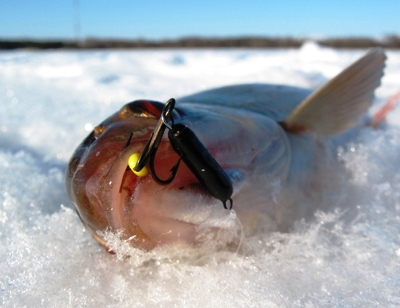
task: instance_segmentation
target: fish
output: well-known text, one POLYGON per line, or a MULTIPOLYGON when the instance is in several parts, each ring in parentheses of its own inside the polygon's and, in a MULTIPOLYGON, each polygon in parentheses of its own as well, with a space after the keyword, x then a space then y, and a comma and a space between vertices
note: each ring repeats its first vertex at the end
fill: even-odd
MULTIPOLYGON (((332 140, 337 140, 361 124, 373 102, 375 89, 379 87, 384 71, 386 55, 380 47, 373 49, 316 90, 285 85, 265 84, 245 84, 226 86, 197 93, 176 99, 176 108, 171 112, 174 122, 182 124, 189 128, 231 181, 233 210, 227 210, 222 205, 199 180, 185 162, 181 162, 171 183, 161 186, 150 174, 138 176, 128 168, 129 157, 135 153, 142 153, 160 119, 164 106, 161 102, 144 99, 131 102, 96 126, 77 148, 69 161, 66 173, 66 185, 69 196, 82 222, 94 239, 107 248, 106 231, 122 234, 124 240, 133 247, 146 251, 159 247, 174 245, 183 245, 199 247, 208 243, 218 243, 226 245, 238 240, 240 231, 249 234, 256 228, 286 225, 289 217, 298 215, 304 198, 327 188, 332 171, 332 162, 337 161, 332 140)), ((170 176, 170 171, 180 158, 165 133, 160 142, 154 162, 154 167, 159 177, 165 179, 170 176)))

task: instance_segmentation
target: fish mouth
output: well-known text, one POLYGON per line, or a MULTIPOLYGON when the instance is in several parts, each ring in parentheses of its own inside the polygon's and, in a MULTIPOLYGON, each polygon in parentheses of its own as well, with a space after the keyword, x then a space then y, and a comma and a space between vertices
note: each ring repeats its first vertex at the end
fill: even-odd
MULTIPOLYGON (((116 183, 116 187, 118 187, 119 203, 118 207, 121 208, 133 200, 137 191, 140 190, 140 186, 147 185, 152 187, 157 191, 167 191, 181 195, 185 194, 198 195, 207 203, 213 203, 214 199, 207 190, 197 179, 187 166, 182 161, 180 164, 175 177, 171 183, 164 185, 157 183, 154 179, 150 171, 149 171, 147 175, 142 177, 137 176, 129 167, 127 163, 129 156, 137 152, 134 148, 127 152, 122 159, 118 168, 120 172, 117 178, 121 179, 116 183)), ((171 169, 179 159, 179 157, 170 147, 169 142, 163 141, 160 146, 160 158, 156 159, 155 164, 155 169, 159 178, 164 179, 168 179, 171 173, 171 169)))
MULTIPOLYGON (((99 162, 85 185, 85 196, 89 211, 98 218, 99 223, 92 223, 89 217, 80 215, 96 240, 107 248, 107 244, 98 231, 109 230, 113 232, 122 231, 122 240, 127 241, 134 247, 146 250, 150 250, 157 246, 173 244, 178 242, 192 245, 199 242, 199 238, 203 235, 206 239, 209 230, 229 229, 232 224, 229 213, 224 209, 220 200, 213 198, 184 163, 180 164, 175 178, 169 185, 160 185, 152 177, 150 173, 140 178, 128 168, 128 159, 134 153, 139 153, 144 147, 146 140, 140 140, 133 143, 119 154, 116 159, 109 159, 105 162, 99 162)), ((167 179, 170 174, 170 170, 180 157, 173 150, 167 139, 160 144, 155 161, 155 168, 158 176, 163 179, 167 179)), ((94 148, 92 152, 95 156, 98 149, 94 148)))
MULTIPOLYGON (((191 243, 195 242, 198 225, 203 224, 209 220, 214 208, 217 204, 222 208, 220 201, 212 197, 204 187, 191 172, 185 164, 180 164, 174 181, 166 185, 159 185, 150 174, 139 178, 128 166, 128 159, 131 154, 138 152, 139 145, 134 145, 122 153, 109 172, 107 182, 114 180, 110 198, 111 204, 110 219, 114 230, 123 229, 127 239, 131 238, 132 246, 150 249, 158 245, 180 241, 191 243)), ((161 142, 155 163, 155 168, 159 177, 165 179, 169 177, 171 167, 175 164, 179 157, 170 147, 169 142, 161 142)))

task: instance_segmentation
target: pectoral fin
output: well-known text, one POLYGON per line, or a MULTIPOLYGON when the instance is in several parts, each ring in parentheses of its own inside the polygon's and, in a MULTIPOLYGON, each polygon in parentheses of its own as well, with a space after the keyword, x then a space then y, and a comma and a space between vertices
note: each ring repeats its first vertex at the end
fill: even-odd
POLYGON ((342 133, 354 126, 367 112, 372 103, 374 95, 374 90, 379 86, 385 64, 384 62, 386 58, 382 48, 374 48, 361 58, 324 85, 315 91, 300 103, 290 115, 284 120, 283 125, 288 131, 297 132, 311 130, 322 136, 330 136, 342 133))

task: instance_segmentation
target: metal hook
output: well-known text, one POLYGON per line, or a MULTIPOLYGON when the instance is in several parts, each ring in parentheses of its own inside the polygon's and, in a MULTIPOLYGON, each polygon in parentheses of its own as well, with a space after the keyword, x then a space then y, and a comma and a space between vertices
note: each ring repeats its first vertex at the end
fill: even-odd
POLYGON ((171 115, 173 109, 175 105, 175 99, 171 97, 166 103, 161 113, 161 116, 157 124, 155 129, 150 138, 138 160, 134 168, 135 171, 138 172, 143 169, 145 165, 149 162, 149 166, 154 180, 161 185, 165 185, 171 183, 175 177, 178 168, 181 160, 180 157, 178 161, 171 169, 171 176, 167 180, 163 180, 158 177, 155 170, 154 163, 156 154, 160 143, 164 133, 165 129, 173 130, 174 124, 173 119, 171 115))
POLYGON ((169 178, 167 180, 163 180, 158 177, 156 173, 154 165, 155 157, 156 152, 150 157, 149 166, 153 178, 158 184, 162 185, 166 185, 170 183, 174 180, 175 177, 181 161, 181 156, 175 164, 170 170, 171 174, 169 178))
POLYGON ((174 110, 175 104, 175 100, 174 98, 170 98, 166 103, 162 111, 160 120, 161 120, 166 127, 170 130, 174 130, 174 121, 172 116, 171 115, 173 108, 174 110), (169 118, 171 125, 167 122, 167 118, 169 118))
POLYGON ((223 203, 224 208, 228 210, 231 210, 233 206, 233 201, 230 197, 229 199, 225 201, 222 201, 223 203), (226 204, 228 200, 229 201, 230 201, 230 204, 229 209, 226 204))

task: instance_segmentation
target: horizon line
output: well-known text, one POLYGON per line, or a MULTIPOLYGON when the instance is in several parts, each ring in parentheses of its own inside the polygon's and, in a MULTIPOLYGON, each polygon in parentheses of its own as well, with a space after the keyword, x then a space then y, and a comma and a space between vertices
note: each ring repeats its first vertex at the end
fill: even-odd
POLYGON ((281 36, 256 36, 244 35, 242 36, 227 36, 223 37, 213 36, 188 36, 175 39, 153 39, 139 38, 135 39, 119 38, 115 38, 87 37, 83 39, 76 39, 50 38, 46 39, 28 38, 4 38, 0 37, 0 49, 19 49, 24 48, 47 49, 83 49, 106 48, 128 49, 143 48, 284 48, 299 47, 309 40, 324 46, 338 48, 364 48, 380 46, 387 48, 400 49, 400 36, 396 35, 389 35, 379 38, 364 36, 348 36, 316 38, 309 37, 281 36))

